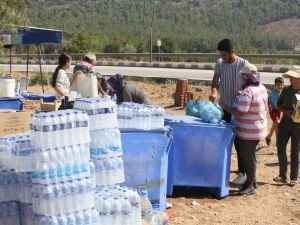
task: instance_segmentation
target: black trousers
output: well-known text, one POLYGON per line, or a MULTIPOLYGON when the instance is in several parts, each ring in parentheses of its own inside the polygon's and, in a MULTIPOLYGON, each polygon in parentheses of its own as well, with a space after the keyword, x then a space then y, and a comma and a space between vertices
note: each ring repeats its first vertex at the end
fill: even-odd
POLYGON ((235 143, 236 143, 237 152, 238 152, 240 157, 238 158, 240 166, 241 166, 245 173, 247 177, 245 184, 245 186, 249 186, 254 184, 256 181, 256 148, 259 142, 259 140, 246 140, 236 137, 235 143))
POLYGON ((287 168, 288 166, 286 149, 288 141, 291 139, 291 162, 290 179, 295 179, 296 181, 298 176, 299 170, 299 162, 300 140, 300 129, 298 124, 296 124, 290 120, 286 119, 282 119, 278 127, 277 147, 277 151, 279 163, 279 176, 284 177, 282 178, 287 178, 287 168))
MULTIPOLYGON (((241 162, 239 149, 238 149, 236 141, 236 140, 235 138, 234 143, 237 154, 238 168, 238 172, 241 173, 245 174, 245 170, 241 162)), ((228 123, 230 123, 232 120, 232 114, 228 112, 224 109, 223 108, 224 114, 224 115, 222 119, 228 123)))

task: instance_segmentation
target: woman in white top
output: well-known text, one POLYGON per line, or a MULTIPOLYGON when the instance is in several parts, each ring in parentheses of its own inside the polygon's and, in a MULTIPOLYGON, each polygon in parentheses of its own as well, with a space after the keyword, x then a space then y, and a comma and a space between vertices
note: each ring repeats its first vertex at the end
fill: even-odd
POLYGON ((69 79, 65 71, 70 68, 72 60, 70 56, 64 53, 62 53, 59 57, 59 63, 55 71, 52 76, 52 86, 56 92, 56 98, 61 100, 64 96, 68 96, 70 93, 70 86, 74 81, 75 80, 78 73, 77 72, 73 74, 69 79))

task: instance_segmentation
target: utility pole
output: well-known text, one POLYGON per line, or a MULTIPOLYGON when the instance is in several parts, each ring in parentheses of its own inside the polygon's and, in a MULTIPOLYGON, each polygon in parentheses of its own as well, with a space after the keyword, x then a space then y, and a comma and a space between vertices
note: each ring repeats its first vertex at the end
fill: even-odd
POLYGON ((150 38, 150 57, 150 62, 152 62, 152 58, 153 48, 152 44, 153 40, 153 26, 155 15, 155 8, 157 1, 155 0, 144 0, 144 6, 146 21, 149 30, 150 38))

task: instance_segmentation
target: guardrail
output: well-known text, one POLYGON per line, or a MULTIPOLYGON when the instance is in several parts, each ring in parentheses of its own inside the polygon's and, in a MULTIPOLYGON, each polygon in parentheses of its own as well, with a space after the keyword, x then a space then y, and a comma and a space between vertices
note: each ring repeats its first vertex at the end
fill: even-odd
MULTIPOLYGON (((157 62, 161 61, 162 62, 215 62, 218 57, 219 59, 219 54, 215 53, 153 53, 153 60, 157 62)), ((300 54, 239 54, 239 56, 244 58, 254 63, 259 64, 288 64, 290 65, 295 64, 300 65, 300 54)), ((98 62, 104 59, 110 61, 118 61, 118 60, 139 62, 141 61, 145 62, 149 61, 149 53, 96 53, 97 58, 98 62)), ((13 54, 12 59, 13 63, 17 61, 26 63, 27 54, 13 54)), ((44 61, 53 60, 57 60, 59 55, 60 54, 46 54, 42 56, 44 61)), ((75 62, 82 59, 85 53, 80 53, 78 54, 70 54, 75 62)), ((10 55, 0 55, 0 61, 6 60, 6 61, 10 59, 10 55)), ((29 54, 29 59, 38 60, 39 56, 38 54, 29 54)))

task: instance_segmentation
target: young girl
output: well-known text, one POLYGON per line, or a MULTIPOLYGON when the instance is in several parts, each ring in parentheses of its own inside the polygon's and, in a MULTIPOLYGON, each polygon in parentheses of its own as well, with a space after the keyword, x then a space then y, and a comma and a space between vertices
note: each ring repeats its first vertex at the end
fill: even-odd
POLYGON ((75 80, 78 73, 79 72, 75 72, 69 79, 66 73, 66 69, 67 71, 70 67, 72 61, 70 56, 64 53, 62 53, 59 57, 58 62, 59 60, 59 63, 55 71, 52 76, 52 86, 56 92, 56 98, 59 100, 63 98, 64 96, 68 96, 70 92, 70 86, 74 81, 75 80))

